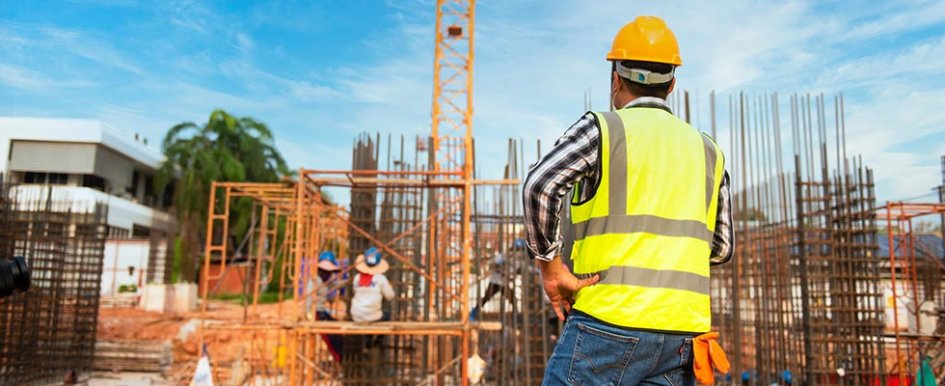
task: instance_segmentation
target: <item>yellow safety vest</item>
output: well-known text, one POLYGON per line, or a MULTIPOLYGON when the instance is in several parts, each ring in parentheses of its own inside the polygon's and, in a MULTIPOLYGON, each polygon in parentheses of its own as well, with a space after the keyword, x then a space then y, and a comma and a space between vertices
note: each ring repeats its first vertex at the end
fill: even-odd
POLYGON ((600 273, 601 281, 578 292, 574 308, 610 324, 631 328, 690 333, 709 332, 711 325, 709 263, 717 209, 719 188, 724 168, 723 154, 716 143, 659 105, 639 105, 613 112, 595 113, 600 127, 601 151, 599 184, 593 197, 581 203, 577 194, 572 198, 571 217, 575 241, 572 250, 575 274, 582 277, 600 273))

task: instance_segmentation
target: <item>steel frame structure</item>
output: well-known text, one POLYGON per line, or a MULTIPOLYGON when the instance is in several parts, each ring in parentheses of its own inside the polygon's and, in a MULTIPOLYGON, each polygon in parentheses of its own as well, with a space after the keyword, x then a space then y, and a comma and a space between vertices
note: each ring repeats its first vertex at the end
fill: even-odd
MULTIPOLYGON (((214 182, 211 189, 201 292, 203 317, 198 339, 202 344, 207 330, 220 329, 246 330, 255 346, 264 347, 263 341, 278 342, 285 357, 282 374, 290 384, 309 384, 337 378, 342 372, 320 365, 326 362, 327 352, 318 340, 323 335, 379 335, 424 337, 425 359, 416 358, 412 361, 426 361, 424 368, 432 369, 432 384, 443 384, 450 373, 456 382, 467 384, 467 365, 479 331, 499 331, 500 322, 470 322, 471 265, 473 196, 477 188, 519 185, 518 179, 480 180, 471 178, 472 167, 463 167, 458 170, 332 170, 298 169, 298 180, 279 183, 248 183, 214 182), (357 235, 378 247, 396 267, 409 272, 423 291, 403 295, 408 302, 422 304, 424 310, 405 321, 364 324, 330 321, 313 321, 306 317, 305 304, 316 298, 318 290, 306 292, 302 278, 313 273, 306 259, 322 250, 333 237, 339 256, 348 256, 340 239, 357 235), (249 244, 253 252, 252 302, 247 301, 246 319, 240 324, 208 324, 209 282, 222 276, 232 249, 228 241, 231 201, 246 198, 255 202, 253 239, 249 244), (328 203, 321 192, 328 188, 341 188, 356 192, 400 192, 406 189, 422 192, 429 199, 424 216, 383 240, 376 229, 358 222, 350 210, 328 203), (291 294, 275 319, 256 314, 261 285, 276 280, 282 294, 291 294), (418 235, 425 241, 418 253, 407 253, 397 244, 418 235), (209 266, 215 262, 221 266, 217 275, 210 275, 209 266), (347 229, 347 234, 337 234, 340 228, 347 229), (281 257, 282 264, 273 264, 281 257)), ((267 363, 263 348, 252 362, 261 365, 267 363)), ((349 274, 353 266, 353 257, 347 263, 339 278, 349 274)), ((345 374, 346 382, 361 379, 359 375, 345 374)), ((452 151, 463 152, 472 145, 465 145, 452 151)), ((515 217, 506 217, 502 221, 515 222, 515 217)), ((410 378, 409 369, 399 376, 410 378)))
POLYGON ((473 166, 471 153, 468 148, 461 152, 457 152, 452 148, 472 145, 473 84, 475 7, 475 0, 436 0, 436 23, 432 112, 432 151, 435 155, 433 171, 456 170, 473 166), (456 154, 465 158, 459 159, 455 158, 456 154))
POLYGON ((19 190, 17 186, 0 183, 0 260, 23 255, 31 269, 31 288, 27 292, 13 295, 0 301, 0 385, 44 384, 59 381, 70 371, 76 372, 79 377, 86 377, 92 370, 99 309, 104 248, 107 235, 107 207, 102 204, 83 205, 51 194, 49 190, 41 190, 35 196, 29 189, 19 190))
POLYGON ((751 96, 740 94, 729 97, 727 168, 732 174, 732 201, 737 248, 732 263, 712 268, 713 321, 732 360, 733 378, 741 376, 748 385, 766 385, 784 381, 785 372, 793 373, 793 384, 839 385, 884 383, 886 378, 881 279, 882 259, 877 256, 875 200, 871 170, 858 159, 846 156, 842 95, 834 98, 834 127, 830 128, 824 96, 793 95, 784 115, 777 95, 751 96), (794 153, 783 154, 784 150, 792 148, 794 153))
MULTIPOLYGON (((879 210, 879 215, 886 223, 889 253, 889 270, 892 294, 894 351, 895 355, 890 372, 898 377, 900 385, 910 381, 918 369, 924 357, 930 357, 933 368, 939 375, 945 366, 945 327, 941 312, 945 307, 941 286, 942 274, 945 270, 945 264, 917 240, 913 220, 927 216, 945 216, 945 203, 925 203, 887 202, 884 208, 879 210), (925 303, 935 307, 939 321, 931 334, 923 333, 922 323, 925 303), (914 331, 903 332, 899 310, 900 302, 904 302, 908 319, 913 322, 914 331)), ((935 382, 940 382, 942 378, 941 374, 935 382)))

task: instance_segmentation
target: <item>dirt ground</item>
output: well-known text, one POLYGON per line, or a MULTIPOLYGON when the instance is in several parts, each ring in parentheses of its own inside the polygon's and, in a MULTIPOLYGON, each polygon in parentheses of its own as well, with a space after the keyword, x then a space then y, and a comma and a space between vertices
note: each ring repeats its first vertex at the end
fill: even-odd
MULTIPOLYGON (((214 372, 214 379, 226 380, 241 368, 247 368, 246 363, 270 363, 280 341, 279 336, 268 336, 250 331, 220 327, 241 325, 244 319, 244 308, 238 304, 220 301, 210 301, 206 315, 199 311, 176 314, 162 314, 135 309, 101 308, 99 313, 97 339, 148 342, 171 342, 174 361, 164 376, 169 384, 187 384, 193 376, 199 356, 198 336, 201 317, 205 315, 205 342, 214 372)), ((280 308, 279 304, 258 305, 252 321, 277 320, 280 308)), ((282 311, 288 314, 289 304, 284 302, 282 311)))

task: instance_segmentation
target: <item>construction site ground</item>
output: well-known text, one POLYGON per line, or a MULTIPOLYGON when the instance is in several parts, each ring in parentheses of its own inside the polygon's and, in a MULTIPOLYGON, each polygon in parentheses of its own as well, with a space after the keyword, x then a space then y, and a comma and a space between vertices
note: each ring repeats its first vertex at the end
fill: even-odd
MULTIPOLYGON (((150 384, 145 378, 172 384, 188 384, 194 374, 200 352, 198 345, 198 330, 200 323, 200 311, 172 314, 164 314, 135 309, 102 307, 99 312, 97 340, 113 342, 134 341, 142 344, 168 342, 172 353, 171 365, 160 374, 111 373, 98 371, 93 375, 95 380, 113 380, 121 384, 150 384)), ((242 358, 249 360, 255 350, 271 351, 278 342, 266 342, 264 347, 258 347, 259 342, 246 338, 247 331, 208 328, 204 331, 207 348, 216 379, 228 379, 235 363, 242 358)), ((207 315, 206 325, 233 325, 243 321, 244 307, 234 302, 210 300, 207 315)), ((275 319, 278 314, 279 304, 264 304, 257 306, 255 314, 264 320, 270 318, 275 319)))

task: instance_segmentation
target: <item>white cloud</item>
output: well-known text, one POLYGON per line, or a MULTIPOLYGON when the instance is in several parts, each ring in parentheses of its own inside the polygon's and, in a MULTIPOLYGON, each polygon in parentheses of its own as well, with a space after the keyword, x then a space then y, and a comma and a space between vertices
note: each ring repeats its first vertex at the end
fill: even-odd
POLYGON ((839 89, 844 89, 886 86, 901 84, 920 85, 927 79, 933 78, 945 74, 945 69, 940 60, 945 57, 945 34, 929 40, 921 41, 911 46, 894 51, 875 53, 858 58, 853 58, 824 67, 817 79, 816 84, 827 85, 839 89))
POLYGON ((0 65, 0 82, 9 86, 23 89, 40 88, 46 87, 53 83, 51 80, 36 72, 29 69, 10 65, 0 65))
POLYGON ((914 0, 889 3, 877 3, 864 7, 860 7, 861 12, 866 12, 866 21, 860 22, 859 18, 851 18, 856 15, 849 15, 853 22, 843 24, 844 28, 837 30, 840 40, 860 40, 901 35, 919 29, 942 24, 945 20, 945 2, 930 0, 914 0))
POLYGON ((12 51, 17 50, 21 50, 30 44, 29 40, 16 34, 11 30, 0 27, 0 46, 7 55, 12 51))
POLYGON ((241 32, 237 32, 235 35, 236 43, 236 47, 240 50, 244 52, 250 52, 255 48, 255 44, 251 38, 245 33, 241 32))
POLYGON ((217 71, 217 65, 209 51, 199 51, 201 52, 182 54, 173 60, 173 67, 184 72, 188 75, 205 78, 214 75, 217 71))
POLYGON ((286 161, 290 168, 295 169, 299 167, 316 168, 345 168, 344 162, 336 163, 341 160, 350 162, 351 154, 351 149, 347 146, 334 146, 318 141, 312 141, 308 143, 300 143, 280 136, 275 139, 276 146, 286 161))
POLYGON ((121 69, 139 75, 144 73, 143 69, 130 58, 106 41, 89 36, 78 31, 49 27, 44 27, 39 29, 44 36, 41 44, 49 45, 58 50, 62 50, 93 61, 103 65, 121 69))
POLYGON ((65 88, 92 87, 96 85, 89 81, 74 79, 76 80, 59 80, 50 78, 41 73, 25 67, 0 63, 0 83, 13 87, 25 90, 43 91, 47 91, 53 88, 65 88))
POLYGON ((247 60, 242 59, 222 62, 219 67, 223 74, 245 86, 252 91, 265 95, 270 95, 276 98, 285 99, 287 103, 300 102, 324 101, 338 96, 338 92, 330 87, 319 84, 314 84, 308 80, 292 79, 277 75, 259 68, 247 60))
POLYGON ((202 34, 209 34, 214 27, 213 22, 213 13, 203 2, 192 0, 173 0, 159 3, 159 8, 161 12, 165 14, 173 24, 181 28, 202 34))

